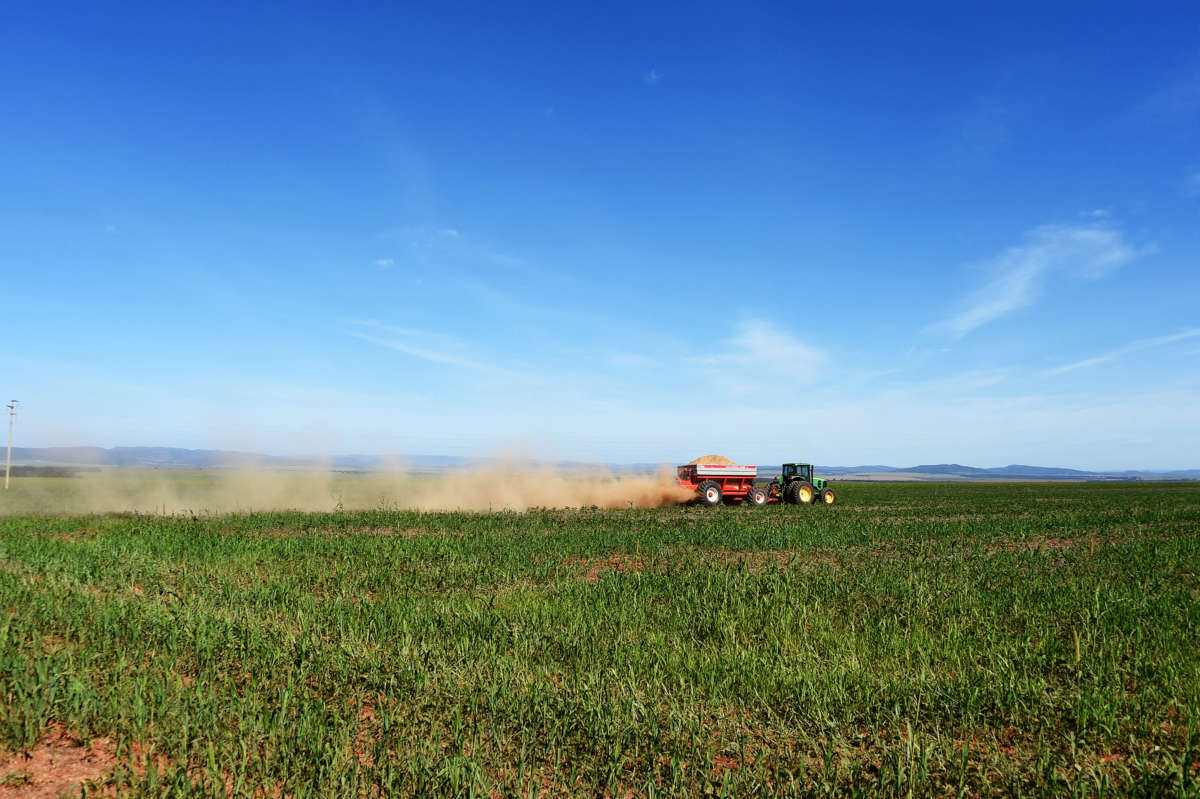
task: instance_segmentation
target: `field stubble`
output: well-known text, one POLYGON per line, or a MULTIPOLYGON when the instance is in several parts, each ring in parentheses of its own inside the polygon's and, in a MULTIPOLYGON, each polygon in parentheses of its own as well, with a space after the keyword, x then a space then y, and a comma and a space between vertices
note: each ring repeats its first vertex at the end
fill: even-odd
POLYGON ((469 513, 380 510, 209 515, 12 516, 0 519, 0 748, 0 795, 24 795, 48 779, 32 766, 53 747, 94 766, 93 787, 115 794, 313 796, 576 796, 1062 794, 1197 795, 1200 703, 1200 484, 860 485, 845 484, 835 508, 686 508, 469 513))

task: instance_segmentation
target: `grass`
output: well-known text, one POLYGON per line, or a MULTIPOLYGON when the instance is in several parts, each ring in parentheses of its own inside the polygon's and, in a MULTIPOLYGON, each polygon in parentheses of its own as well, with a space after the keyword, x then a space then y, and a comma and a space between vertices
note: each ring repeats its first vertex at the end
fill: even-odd
POLYGON ((117 755, 106 789, 129 795, 443 796, 1088 795, 1200 795, 1200 484, 841 484, 835 508, 797 507, 448 513, 376 511, 179 516, 0 516, 0 747, 34 749, 54 724, 82 739, 110 737, 117 755))

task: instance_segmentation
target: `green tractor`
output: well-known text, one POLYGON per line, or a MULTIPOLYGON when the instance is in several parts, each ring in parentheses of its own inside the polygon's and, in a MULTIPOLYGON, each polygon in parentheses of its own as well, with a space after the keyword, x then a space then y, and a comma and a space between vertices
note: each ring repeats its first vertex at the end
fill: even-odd
POLYGON ((768 501, 777 501, 793 504, 810 504, 814 503, 832 505, 836 500, 835 492, 829 487, 826 479, 813 476, 813 465, 805 463, 787 463, 782 465, 782 474, 769 484, 768 501))

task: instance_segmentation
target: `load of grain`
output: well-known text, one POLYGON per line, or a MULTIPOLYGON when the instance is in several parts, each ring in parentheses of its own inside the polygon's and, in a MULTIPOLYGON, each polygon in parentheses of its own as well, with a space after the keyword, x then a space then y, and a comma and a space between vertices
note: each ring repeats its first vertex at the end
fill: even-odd
POLYGON ((721 455, 711 454, 699 457, 689 462, 691 465, 700 464, 734 465, 735 462, 721 455))

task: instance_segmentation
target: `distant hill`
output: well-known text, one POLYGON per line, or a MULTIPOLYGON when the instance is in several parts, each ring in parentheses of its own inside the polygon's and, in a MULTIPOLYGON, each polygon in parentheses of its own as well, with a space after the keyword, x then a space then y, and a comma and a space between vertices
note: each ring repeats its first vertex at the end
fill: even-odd
POLYGON ((989 470, 974 467, 970 467, 957 464, 937 464, 935 465, 928 465, 916 466, 901 470, 921 474, 950 475, 967 476, 982 475, 987 474, 989 470))
POLYGON ((1025 465, 1012 465, 1001 467, 983 468, 966 466, 959 464, 935 464, 904 467, 859 466, 851 467, 816 467, 817 473, 845 479, 880 480, 972 480, 977 481, 1002 480, 1143 480, 1195 479, 1200 476, 1200 470, 1185 470, 1170 472, 1146 471, 1098 472, 1078 470, 1062 467, 1045 467, 1025 465))
POLYGON ((992 469, 986 471, 997 474, 1038 475, 1070 475, 1085 476, 1094 473, 1072 469, 1049 467, 1043 467, 1023 465, 1010 465, 1005 467, 1000 467, 992 469))
MULTIPOLYGON (((184 469, 258 468, 303 469, 323 468, 344 471, 368 471, 399 467, 413 471, 434 472, 482 463, 487 460, 435 455, 412 455, 395 458, 356 454, 322 457, 275 456, 236 451, 187 449, 167 447, 63 447, 33 448, 13 447, 13 464, 43 466, 85 466, 184 469)), ((815 466, 818 475, 851 480, 1165 480, 1200 480, 1200 470, 1092 472, 1060 467, 1047 467, 1015 464, 1001 467, 984 468, 955 464, 928 464, 906 467, 895 467, 883 465, 841 466, 815 466)), ((608 465, 618 471, 653 472, 659 464, 608 465)), ((546 462, 545 466, 567 470, 589 467, 579 462, 546 462)), ((779 465, 760 465, 760 476, 770 476, 780 473, 779 465)))

